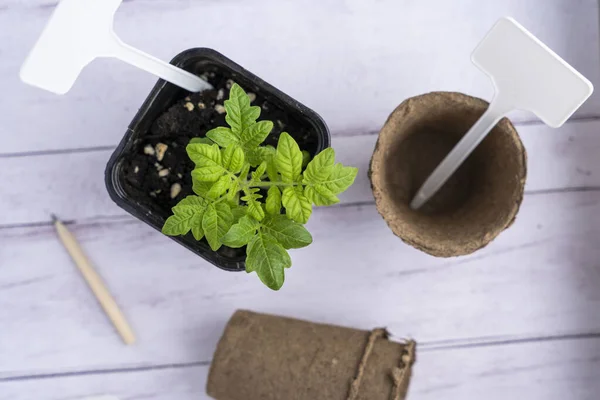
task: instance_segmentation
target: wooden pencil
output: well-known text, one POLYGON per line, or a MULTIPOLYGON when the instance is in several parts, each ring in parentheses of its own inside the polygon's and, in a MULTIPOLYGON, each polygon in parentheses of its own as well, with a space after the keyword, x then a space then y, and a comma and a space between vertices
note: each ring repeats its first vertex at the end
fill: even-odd
POLYGON ((54 225, 58 235, 63 245, 73 260, 100 304, 103 309, 109 318, 125 344, 129 345, 135 343, 136 339, 132 329, 121 311, 100 277, 93 267, 91 263, 84 253, 76 238, 56 216, 53 216, 54 225))

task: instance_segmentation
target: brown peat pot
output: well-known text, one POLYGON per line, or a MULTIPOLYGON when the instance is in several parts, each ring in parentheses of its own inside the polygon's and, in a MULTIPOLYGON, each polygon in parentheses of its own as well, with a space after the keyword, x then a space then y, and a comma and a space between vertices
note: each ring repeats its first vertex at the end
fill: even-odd
POLYGON ((388 332, 381 328, 368 331, 312 322, 242 310, 237 310, 229 321, 214 353, 207 381, 207 394, 215 400, 405 400, 413 368, 416 358, 416 344, 413 340, 402 343, 390 340, 388 332))
POLYGON ((517 214, 523 197, 526 174, 526 152, 517 132, 508 119, 502 119, 438 193, 419 210, 412 210, 409 205, 412 198, 428 176, 490 105, 486 101, 460 93, 444 92, 434 92, 407 99, 390 115, 380 133, 371 162, 369 174, 377 208, 393 232, 404 241, 418 249, 435 256, 449 257, 469 254, 485 246, 512 224, 517 214))

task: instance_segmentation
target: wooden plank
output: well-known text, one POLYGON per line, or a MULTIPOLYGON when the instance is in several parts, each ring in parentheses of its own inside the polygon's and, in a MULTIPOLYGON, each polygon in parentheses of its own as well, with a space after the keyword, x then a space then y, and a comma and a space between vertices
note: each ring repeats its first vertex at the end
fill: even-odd
MULTIPOLYGON (((527 343, 463 349, 447 349, 433 352, 419 351, 408 398, 412 400, 436 400, 442 398, 448 400, 474 399, 501 400, 509 398, 591 400, 597 398, 600 387, 600 339, 585 339, 527 343)), ((28 400, 34 398, 49 400, 77 399, 93 395, 113 394, 122 399, 183 400, 210 400, 205 393, 205 385, 208 368, 207 364, 193 367, 157 369, 115 373, 98 373, 61 377, 0 382, 0 400, 28 400)))
MULTIPOLYGON (((470 63, 470 53, 496 20, 503 15, 512 15, 597 85, 600 81, 598 3, 594 0, 507 0, 499 2, 429 0, 416 2, 391 0, 375 1, 332 1, 310 0, 302 2, 263 0, 248 2, 136 0, 124 3, 117 14, 116 29, 124 40, 166 60, 186 48, 202 46, 215 48, 322 114, 335 134, 359 133, 377 130, 396 106, 410 96, 434 90, 458 90, 489 99, 493 89, 487 78, 470 63)), ((70 94, 60 97, 23 85, 18 79, 18 69, 51 13, 53 1, 37 0, 32 5, 10 1, 0 10, 0 50, 3 62, 0 68, 0 88, 11 95, 0 98, 3 120, 0 130, 3 140, 1 153, 115 145, 155 81, 153 77, 113 60, 98 60, 86 68, 70 94)), ((594 95, 580 111, 579 116, 599 115, 600 95, 594 95)), ((516 113, 516 120, 532 120, 530 113, 516 113)))
POLYGON ((540 342, 465 349, 453 349, 431 352, 421 352, 415 368, 412 386, 409 393, 409 400, 466 399, 478 399, 497 400, 513 398, 534 399, 556 399, 589 400, 596 399, 600 388, 599 380, 600 376, 600 339, 588 339, 586 340, 568 340, 553 342, 540 342))
POLYGON ((0 376, 12 376, 39 371, 190 362, 209 359, 225 323, 234 310, 241 307, 364 328, 383 325, 398 335, 409 335, 425 342, 484 337, 526 337, 600 331, 599 268, 600 192, 580 192, 527 196, 516 224, 485 249, 472 256, 455 259, 435 259, 409 247, 393 236, 372 205, 317 210, 308 227, 315 240, 309 248, 291 252, 295 266, 286 272, 287 281, 281 292, 268 291, 253 274, 221 272, 145 225, 131 220, 80 224, 71 227, 126 314, 138 336, 139 344, 130 348, 123 347, 49 226, 0 230, 0 355, 0 376))
POLYGON ((0 382, 0 400, 29 400, 33 399, 56 400, 72 399, 77 400, 85 400, 90 396, 115 395, 121 400, 133 399, 172 400, 210 400, 205 391, 206 377, 208 373, 208 366, 166 369, 155 369, 136 371, 77 375, 73 376, 34 380, 0 382))
MULTIPOLYGON (((101 216, 121 216, 126 214, 110 200, 104 185, 104 168, 113 150, 108 150, 77 152, 19 157, 0 158, 0 209, 12 211, 0 214, 0 226, 44 222, 49 220, 49 214, 53 212, 67 220, 83 220, 101 216)), ((543 125, 527 125, 518 127, 528 152, 528 172, 527 191, 537 191, 594 187, 600 188, 600 160, 597 156, 600 152, 600 120, 580 122, 571 122, 559 129, 552 129, 543 125)), ((367 174, 369 162, 377 138, 376 134, 346 137, 333 137, 333 144, 340 162, 359 167, 360 173, 354 186, 340 196, 342 204, 372 202, 372 195, 367 174)))

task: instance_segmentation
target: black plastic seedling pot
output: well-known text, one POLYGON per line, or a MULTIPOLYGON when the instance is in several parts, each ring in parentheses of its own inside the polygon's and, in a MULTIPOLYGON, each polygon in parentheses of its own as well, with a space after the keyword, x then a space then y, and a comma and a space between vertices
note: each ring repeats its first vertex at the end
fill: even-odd
MULTIPOLYGON (((196 100, 208 98, 217 99, 222 103, 223 93, 218 93, 218 87, 213 91, 200 94, 192 94, 172 84, 159 80, 130 124, 123 138, 108 162, 105 174, 105 180, 108 192, 115 203, 137 218, 160 231, 165 221, 171 214, 170 208, 185 195, 192 194, 189 173, 171 171, 170 175, 155 180, 181 179, 181 194, 177 197, 164 200, 165 192, 158 195, 159 191, 148 193, 132 184, 131 176, 141 169, 135 163, 147 157, 152 157, 151 151, 146 152, 146 146, 152 148, 152 143, 165 140, 157 137, 157 130, 172 129, 169 139, 173 144, 164 158, 173 157, 173 153, 189 162, 184 150, 190 136, 204 137, 208 130, 225 123, 223 111, 218 104, 209 110, 204 110, 205 104, 196 100), (192 112, 202 115, 210 114, 215 126, 190 123, 175 124, 165 114, 184 115, 186 107, 192 112)), ((170 62, 199 76, 210 76, 219 81, 236 82, 255 97, 254 104, 262 107, 261 120, 275 116, 275 129, 267 140, 275 140, 283 130, 294 136, 294 131, 302 132, 299 142, 300 147, 313 155, 330 146, 330 136, 327 126, 319 115, 216 51, 204 48, 185 50, 170 62)), ((171 238, 219 268, 229 271, 241 271, 245 269, 245 252, 238 249, 222 248, 214 253, 205 241, 196 241, 191 234, 171 238)), ((144 167, 148 177, 151 168, 144 167)), ((163 168, 157 161, 156 168, 163 168)))

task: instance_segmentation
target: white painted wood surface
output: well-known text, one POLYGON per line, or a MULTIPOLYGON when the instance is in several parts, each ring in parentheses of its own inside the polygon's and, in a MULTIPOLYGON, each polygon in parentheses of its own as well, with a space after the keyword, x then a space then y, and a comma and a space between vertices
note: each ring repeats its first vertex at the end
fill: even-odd
POLYGON ((317 211, 308 226, 315 240, 309 248, 292 252, 293 267, 286 272, 287 280, 281 293, 264 290, 254 275, 221 272, 147 226, 131 219, 77 224, 72 228, 138 333, 139 346, 124 348, 69 260, 50 227, 13 228, 0 231, 0 241, 4 245, 3 258, 21 268, 6 268, 0 280, 0 319, 5 335, 0 343, 0 377, 9 377, 35 371, 88 369, 201 361, 209 360, 227 319, 239 307, 364 328, 384 325, 397 335, 409 335, 427 343, 474 338, 516 338, 600 332, 600 314, 591 312, 600 307, 600 272, 597 267, 600 215, 600 191, 528 196, 516 224, 492 245, 472 256, 452 260, 431 258, 403 244, 390 233, 373 206, 353 206, 317 211))
MULTIPOLYGON (((503 400, 515 398, 532 399, 597 399, 600 386, 597 375, 598 356, 600 352, 600 338, 585 338, 578 340, 562 340, 558 342, 520 343, 464 349, 446 349, 434 351, 420 351, 419 360, 415 367, 413 382, 409 391, 409 400, 470 399, 503 400)), ((24 400, 37 399, 54 400, 77 399, 88 395, 116 394, 122 399, 176 400, 181 399, 210 400, 204 390, 209 365, 162 365, 155 368, 114 371, 98 370, 85 375, 65 375, 3 382, 0 400, 24 400)))
POLYGON ((116 29, 125 40, 167 60, 184 48, 203 46, 215 48, 321 113, 332 129, 333 143, 342 161, 360 167, 362 173, 339 207, 317 210, 309 226, 316 241, 311 247, 293 252, 294 265, 281 292, 275 294, 262 287, 254 275, 226 273, 211 266, 116 207, 105 193, 103 177, 104 164, 155 79, 111 60, 100 60, 87 68, 71 93, 61 98, 21 85, 16 76, 20 63, 52 10, 54 0, 0 0, 0 137, 0 323, 0 399, 70 399, 109 392, 125 399, 203 399, 206 374, 214 347, 230 314, 238 307, 369 329, 384 324, 399 336, 412 336, 422 344, 409 399, 500 399, 520 397, 530 399, 597 399, 600 392, 600 205, 600 95, 594 95, 571 122, 556 131, 534 122, 527 112, 513 115, 529 154, 527 195, 516 223, 487 248, 471 256, 448 260, 431 258, 407 246, 394 237, 374 209, 366 172, 377 131, 391 110, 406 97, 432 90, 459 90, 489 99, 492 86, 468 60, 472 48, 498 17, 511 14, 598 85, 600 81, 600 50, 598 8, 596 0, 385 0, 229 1, 139 0, 125 2, 117 14, 116 29), (71 226, 131 321, 141 341, 132 348, 123 347, 58 241, 48 221, 51 211, 74 222, 71 226))
MULTIPOLYGON (((600 60, 598 48, 598 7, 595 0, 401 0, 290 0, 230 1, 137 0, 124 3, 117 14, 116 31, 126 41, 166 60, 185 49, 195 47, 215 48, 320 113, 326 119, 334 134, 376 132, 391 111, 402 99, 433 90, 458 90, 489 99, 493 91, 488 78, 470 63, 470 53, 499 16, 513 15, 596 84, 600 84, 600 60)), ((2 50, 2 90, 12 95, 0 97, 0 107, 3 111, 2 135, 19 137, 5 143, 0 153, 113 145, 119 141, 134 113, 156 80, 115 60, 100 60, 86 68, 70 94, 61 98, 22 85, 17 78, 18 68, 52 10, 44 0, 9 5, 0 15, 2 50), (36 116, 24 124, 22 115, 36 116)), ((581 116, 599 115, 600 95, 595 95, 580 111, 581 116)), ((516 120, 532 120, 531 114, 519 113, 516 120)))
MULTIPOLYGON (((112 202, 105 189, 104 174, 106 163, 115 148, 108 149, 92 149, 88 151, 71 151, 23 157, 19 156, 0 157, 0 181, 4 183, 0 188, 0 209, 9 209, 13 212, 0 214, 0 226, 48 222, 50 213, 67 216, 72 220, 84 220, 96 217, 122 216, 127 214, 112 202), (24 182, 28 182, 28 191, 15 191, 24 182), (74 169, 80 173, 73 174, 74 169)), ((600 142, 598 138, 600 130, 600 120, 572 122, 556 130, 543 125, 517 125, 528 154, 528 176, 526 187, 527 192, 553 191, 566 189, 575 190, 600 188, 600 142)), ((373 202, 373 198, 367 174, 370 159, 378 135, 369 135, 333 137, 332 143, 340 162, 358 167, 360 172, 354 185, 346 192, 340 195, 342 205, 373 202)))

